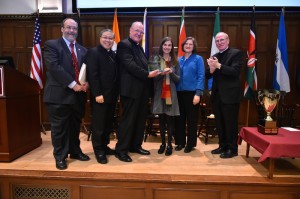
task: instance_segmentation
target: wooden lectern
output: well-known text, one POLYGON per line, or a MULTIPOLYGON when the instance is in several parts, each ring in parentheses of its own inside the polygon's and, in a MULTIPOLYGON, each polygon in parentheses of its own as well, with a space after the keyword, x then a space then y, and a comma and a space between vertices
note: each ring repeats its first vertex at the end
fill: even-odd
POLYGON ((9 162, 40 146, 42 143, 40 128, 39 111, 39 88, 37 82, 24 74, 12 68, 5 66, 0 66, 0 142, 0 162, 9 162))

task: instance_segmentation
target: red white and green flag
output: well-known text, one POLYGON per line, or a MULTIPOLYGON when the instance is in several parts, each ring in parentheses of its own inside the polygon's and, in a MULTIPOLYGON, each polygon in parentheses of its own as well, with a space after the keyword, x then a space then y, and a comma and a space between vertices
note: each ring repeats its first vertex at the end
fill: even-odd
POLYGON ((178 46, 178 57, 180 57, 184 55, 184 52, 182 50, 181 45, 186 38, 185 22, 184 19, 184 9, 183 7, 182 12, 180 27, 179 39, 178 46))
MULTIPOLYGON (((215 18, 213 34, 212 39, 211 51, 210 55, 211 57, 217 53, 219 52, 219 51, 216 45, 215 38, 218 32, 219 33, 221 31, 220 28, 220 20, 219 7, 217 11, 215 14, 215 18)), ((212 86, 213 78, 212 76, 209 80, 208 78, 207 86, 208 84, 208 90, 211 90, 212 86)))
POLYGON ((250 30, 250 32, 249 41, 247 54, 248 58, 246 70, 244 94, 245 97, 249 99, 254 99, 254 93, 257 89, 257 84, 256 65, 256 60, 257 62, 256 55, 256 40, 255 21, 255 12, 253 8, 253 11, 250 30))

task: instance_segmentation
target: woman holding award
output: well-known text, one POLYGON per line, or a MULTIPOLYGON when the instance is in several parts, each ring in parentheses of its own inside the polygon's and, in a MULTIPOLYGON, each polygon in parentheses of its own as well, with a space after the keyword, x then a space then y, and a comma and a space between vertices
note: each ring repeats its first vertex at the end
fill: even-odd
POLYGON ((159 53, 160 63, 159 68, 161 72, 160 75, 154 78, 154 90, 153 109, 153 113, 159 115, 159 123, 161 138, 162 143, 158 151, 159 155, 165 152, 166 157, 172 154, 173 147, 172 146, 172 134, 174 131, 175 122, 174 124, 174 116, 178 116, 179 114, 178 99, 177 101, 176 83, 179 82, 180 76, 180 70, 179 65, 177 59, 175 55, 173 42, 170 37, 165 37, 162 41, 159 48, 159 53), (167 146, 166 145, 166 139, 165 134, 166 130, 168 135, 167 146))

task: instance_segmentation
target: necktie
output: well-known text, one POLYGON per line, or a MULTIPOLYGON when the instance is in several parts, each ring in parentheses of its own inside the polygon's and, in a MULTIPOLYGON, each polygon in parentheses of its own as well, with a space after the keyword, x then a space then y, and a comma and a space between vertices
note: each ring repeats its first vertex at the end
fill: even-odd
POLYGON ((77 58, 74 51, 74 44, 72 43, 70 43, 70 45, 72 57, 73 64, 75 72, 75 80, 79 85, 78 77, 79 79, 79 70, 77 58))

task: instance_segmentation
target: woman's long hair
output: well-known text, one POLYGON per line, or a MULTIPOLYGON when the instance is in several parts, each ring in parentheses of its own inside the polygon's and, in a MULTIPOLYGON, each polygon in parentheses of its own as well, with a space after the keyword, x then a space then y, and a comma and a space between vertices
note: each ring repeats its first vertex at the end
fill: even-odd
POLYGON ((159 54, 162 58, 164 53, 163 50, 163 45, 166 41, 170 41, 172 43, 172 47, 170 52, 171 62, 171 66, 174 66, 175 67, 178 63, 177 57, 176 57, 174 49, 174 45, 171 37, 164 37, 162 40, 162 41, 159 48, 159 54))

